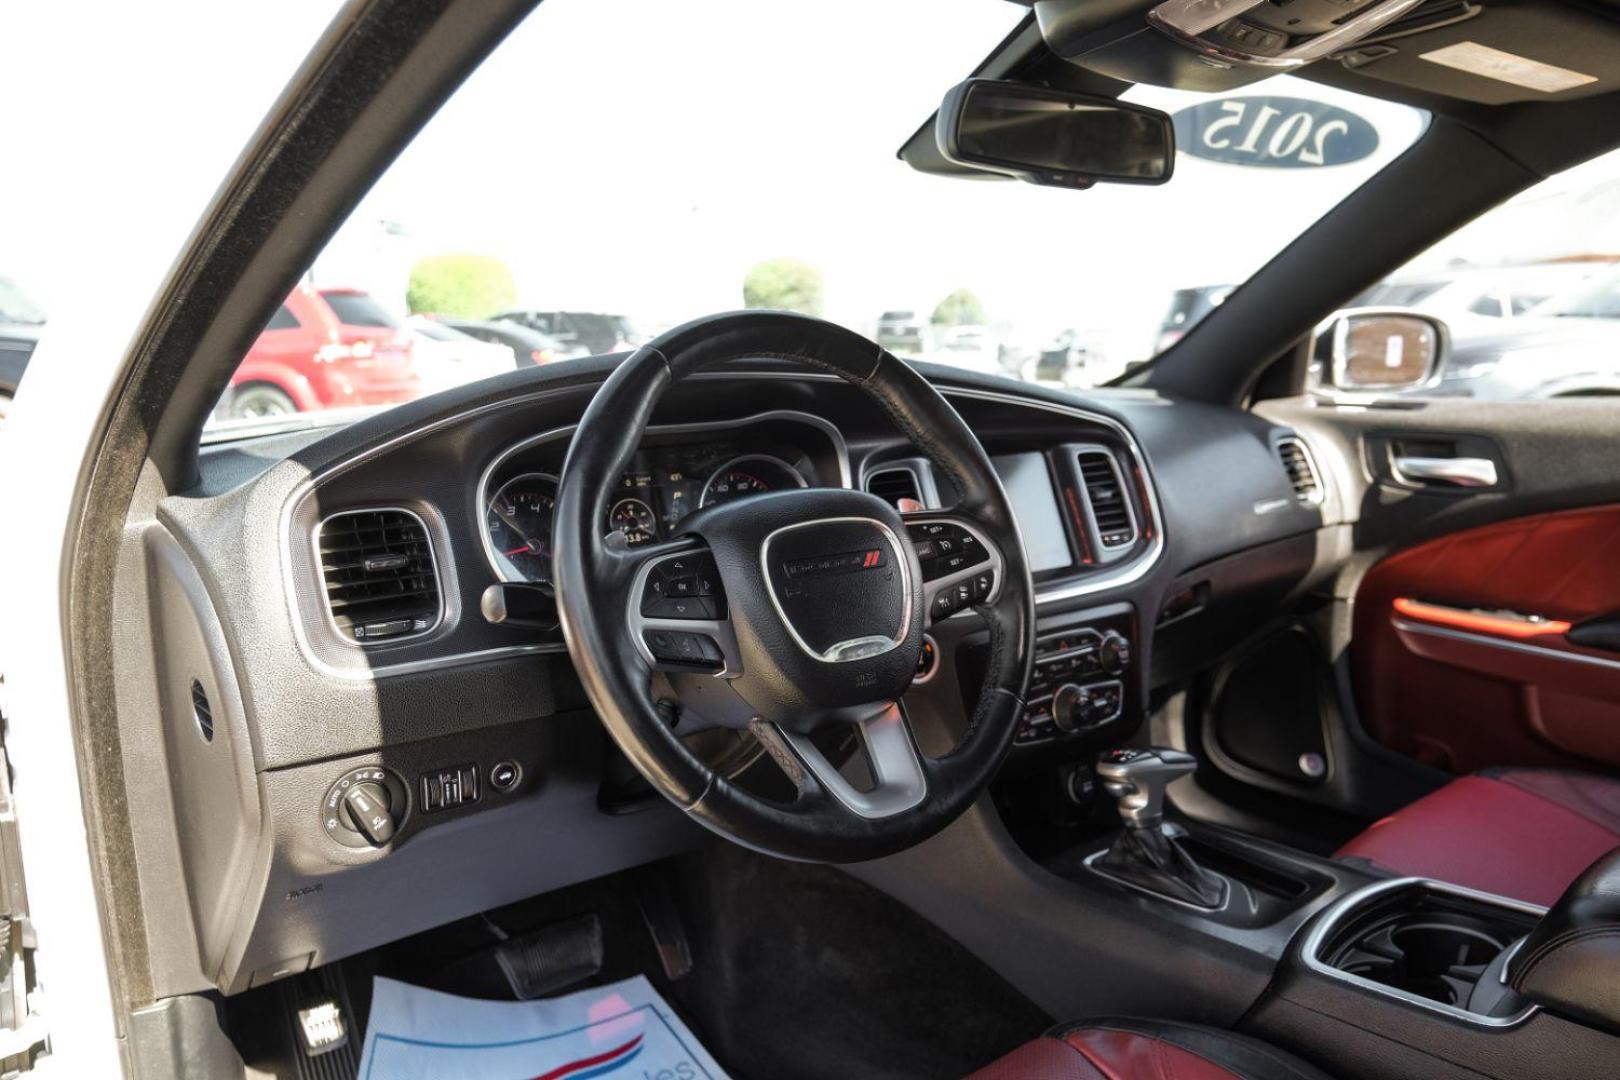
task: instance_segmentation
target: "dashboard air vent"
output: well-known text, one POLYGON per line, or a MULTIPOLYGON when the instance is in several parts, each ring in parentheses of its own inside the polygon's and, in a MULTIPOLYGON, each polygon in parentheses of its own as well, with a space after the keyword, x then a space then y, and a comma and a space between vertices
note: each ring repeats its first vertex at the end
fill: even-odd
POLYGON ((922 508, 923 503, 916 474, 908 467, 888 469, 872 473, 867 477, 866 488, 868 492, 899 508, 903 499, 915 504, 912 509, 922 508))
POLYGON ((1302 441, 1296 437, 1289 437, 1278 442, 1277 451, 1297 498, 1303 503, 1318 503, 1322 497, 1321 484, 1309 452, 1302 441))
POLYGON ((1112 454, 1102 450, 1086 450, 1078 454, 1078 464, 1091 508, 1093 519, 1102 543, 1106 547, 1122 547, 1136 540, 1136 531, 1124 485, 1116 462, 1112 454))
POLYGON ((214 721, 210 702, 204 689, 199 680, 193 679, 190 685, 190 693, 196 722, 200 733, 205 742, 211 742, 214 734, 214 721))
POLYGON ((404 509, 389 508, 341 513, 325 519, 318 530, 321 569, 333 624, 343 637, 362 643, 382 642, 430 631, 439 621, 441 604, 435 561, 425 522, 415 514, 404 509))

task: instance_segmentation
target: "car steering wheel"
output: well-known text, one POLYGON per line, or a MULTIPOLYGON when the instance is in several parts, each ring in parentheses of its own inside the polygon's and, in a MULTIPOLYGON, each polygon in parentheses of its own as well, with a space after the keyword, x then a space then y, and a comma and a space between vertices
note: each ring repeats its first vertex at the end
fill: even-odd
POLYGON ((616 743, 653 787, 704 826, 745 846, 790 859, 845 862, 881 857, 911 846, 948 825, 983 791, 1008 753, 1029 678, 1034 620, 1032 582, 1009 501, 982 446, 958 414, 920 374, 871 342, 829 322, 788 313, 749 311, 699 319, 669 331, 633 352, 602 385, 577 427, 563 468, 555 512, 555 593, 565 639, 587 695, 616 743), (634 547, 617 530, 603 537, 608 507, 661 397, 673 383, 697 371, 751 358, 783 359, 838 376, 871 395, 960 496, 949 510, 905 514, 865 491, 808 488, 760 494, 698 510, 680 521, 675 539, 634 547), (936 758, 921 752, 899 700, 916 675, 925 629, 933 618, 971 604, 990 629, 986 674, 974 708, 954 749, 936 758), (726 681, 741 706, 707 722, 752 730, 798 791, 790 803, 754 794, 710 767, 685 745, 652 691, 654 669, 695 672, 726 681), (829 727, 852 724, 863 739, 871 776, 853 783, 812 738, 829 727))

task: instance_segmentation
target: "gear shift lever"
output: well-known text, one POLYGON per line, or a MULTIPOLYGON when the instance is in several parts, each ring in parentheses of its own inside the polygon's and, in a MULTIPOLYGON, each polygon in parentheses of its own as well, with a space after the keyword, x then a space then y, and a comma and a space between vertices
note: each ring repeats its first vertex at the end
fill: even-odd
POLYGON ((1192 754, 1168 748, 1119 749, 1102 754, 1095 769, 1105 791, 1116 800, 1117 808, 1125 827, 1095 867, 1101 872, 1162 896, 1214 910, 1226 904, 1228 881, 1200 867, 1175 838, 1163 828, 1164 791, 1172 781, 1195 771, 1197 760, 1192 754))
POLYGON ((1164 748, 1143 749, 1116 749, 1103 754, 1098 761, 1096 772, 1108 794, 1116 799, 1118 811, 1126 827, 1138 829, 1158 829, 1162 823, 1164 794, 1169 783, 1196 770, 1197 760, 1187 752, 1164 748))

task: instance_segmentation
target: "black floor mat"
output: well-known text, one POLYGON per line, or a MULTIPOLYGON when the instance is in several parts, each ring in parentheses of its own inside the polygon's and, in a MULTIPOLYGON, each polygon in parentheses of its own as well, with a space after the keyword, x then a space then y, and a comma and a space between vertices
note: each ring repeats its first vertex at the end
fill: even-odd
MULTIPOLYGON (((495 962, 468 963, 505 933, 513 936, 590 913, 602 924, 603 964, 599 974, 561 992, 644 974, 722 1065, 739 1080, 789 1080, 858 1077, 868 1080, 933 1080, 964 1075, 1045 1029, 1051 1019, 943 932, 901 904, 834 868, 777 861, 717 842, 691 855, 565 889, 426 932, 344 962, 355 1046, 363 1040, 373 974, 471 997, 511 999, 511 989, 495 962), (670 888, 688 930, 694 965, 689 976, 668 981, 636 903, 637 877, 658 874, 670 888)), ((271 987, 226 1001, 238 1043, 261 1041, 255 1064, 275 1076, 297 1076, 280 1024, 249 1034, 267 1018, 252 1015, 271 987)))
POLYGON ((778 1080, 837 1077, 897 1080, 961 1076, 1041 1032, 1052 1020, 951 938, 896 901, 835 869, 770 860, 729 845, 719 846, 675 865, 693 934, 694 975, 668 991, 691 1014, 712 1053, 739 1076, 778 1080))

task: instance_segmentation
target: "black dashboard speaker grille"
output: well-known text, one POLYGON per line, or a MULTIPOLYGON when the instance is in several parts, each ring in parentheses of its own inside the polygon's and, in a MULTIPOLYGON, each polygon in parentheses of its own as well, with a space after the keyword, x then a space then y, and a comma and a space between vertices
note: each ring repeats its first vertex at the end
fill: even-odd
POLYGON ((1321 498, 1321 485, 1313 462, 1302 441, 1296 438, 1288 438, 1278 442, 1277 451, 1297 498, 1305 502, 1315 502, 1321 498))
POLYGON ((1087 450, 1077 454, 1077 461, 1093 516, 1094 523, 1104 545, 1110 547, 1119 547, 1130 543, 1136 539, 1136 532, 1121 474, 1112 455, 1103 450, 1087 450))
POLYGON ((917 476, 910 468, 891 468, 869 474, 866 483, 866 489, 870 493, 897 507, 904 500, 910 500, 920 506, 922 502, 917 476))
POLYGON ((427 528, 418 515, 400 508, 347 512, 325 519, 318 530, 320 561, 328 605, 334 625, 345 636, 364 644, 430 631, 439 619, 441 604, 437 570, 427 528))

